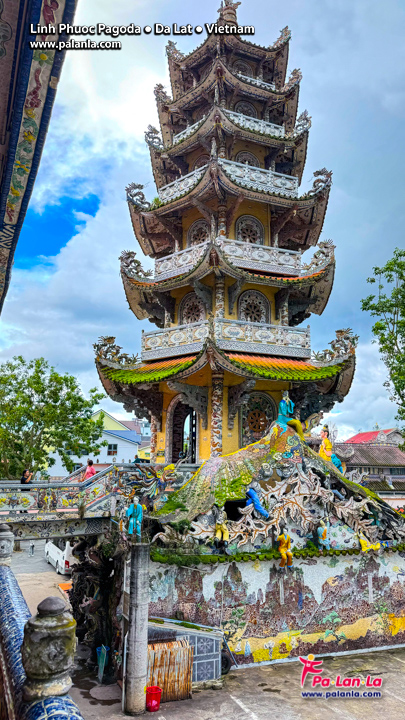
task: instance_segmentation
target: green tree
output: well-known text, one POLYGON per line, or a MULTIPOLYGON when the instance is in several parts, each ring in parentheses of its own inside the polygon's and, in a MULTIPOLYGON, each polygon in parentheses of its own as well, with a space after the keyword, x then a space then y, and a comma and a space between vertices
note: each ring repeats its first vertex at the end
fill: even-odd
POLYGON ((74 463, 69 453, 79 456, 92 453, 97 454, 104 443, 97 443, 103 432, 103 422, 102 415, 95 423, 91 418, 94 406, 105 396, 94 389, 89 391, 89 399, 85 398, 75 377, 68 374, 61 375, 43 358, 26 361, 23 357, 19 356, 0 365, 0 477, 8 479, 19 479, 26 468, 34 472, 44 470, 56 463, 51 452, 58 452, 67 471, 72 471, 74 463))
POLYGON ((362 310, 367 311, 376 319, 372 329, 375 340, 379 346, 380 353, 388 371, 389 378, 385 384, 390 391, 392 400, 396 403, 398 408, 397 419, 401 422, 405 422, 405 251, 396 248, 392 258, 382 267, 373 267, 373 276, 366 281, 377 286, 377 293, 369 296, 362 300, 362 310))

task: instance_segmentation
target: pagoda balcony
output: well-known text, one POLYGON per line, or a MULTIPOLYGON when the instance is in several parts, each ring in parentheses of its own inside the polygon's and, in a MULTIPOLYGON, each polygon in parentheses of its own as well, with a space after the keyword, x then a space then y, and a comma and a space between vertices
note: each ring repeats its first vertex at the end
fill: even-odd
POLYGON ((248 116, 238 112, 223 109, 223 113, 232 121, 240 127, 261 134, 270 135, 274 137, 285 138, 285 130, 284 126, 279 125, 260 119, 248 116))
POLYGON ((172 144, 175 145, 182 141, 186 139, 193 134, 204 121, 208 115, 204 115, 204 116, 194 123, 185 128, 184 130, 174 135, 173 138, 172 144))
POLYGON ((294 198, 298 197, 298 190, 299 182, 298 178, 273 171, 269 169, 265 169, 221 158, 218 158, 218 163, 228 177, 236 184, 255 191, 264 192, 294 198))
MULTIPOLYGON (((311 357, 310 340, 310 329, 285 326, 226 319, 213 319, 213 335, 216 345, 221 349, 227 351, 307 359, 311 357)), ((153 360, 200 352, 210 332, 208 319, 200 322, 172 327, 142 334, 142 348, 141 355, 142 361, 153 360)))
MULTIPOLYGON (((218 158, 218 163, 230 180, 236 184, 249 189, 294 198, 298 196, 298 178, 273 171, 226 159, 218 158)), ((204 165, 158 189, 159 200, 163 203, 168 203, 186 194, 195 187, 207 169, 208 165, 204 165)))
POLYGON ((159 199, 162 203, 166 203, 178 198, 188 193, 198 182, 206 171, 207 165, 204 165, 162 187, 158 189, 158 195, 159 199))
POLYGON ((267 82, 262 79, 258 78, 254 78, 250 76, 245 75, 239 72, 237 72, 234 74, 245 82, 256 86, 273 92, 276 91, 276 87, 274 83, 267 82))
MULTIPOLYGON (((285 276, 299 276, 301 272, 301 252, 234 240, 218 236, 215 243, 234 266, 244 269, 285 276)), ((165 280, 189 272, 204 255, 210 241, 205 242, 185 249, 162 258, 155 259, 154 281, 165 280)))

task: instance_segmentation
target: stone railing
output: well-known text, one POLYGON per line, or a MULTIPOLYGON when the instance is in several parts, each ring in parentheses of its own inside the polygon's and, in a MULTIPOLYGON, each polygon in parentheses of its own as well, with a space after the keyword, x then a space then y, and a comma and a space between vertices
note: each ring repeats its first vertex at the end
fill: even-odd
POLYGON ((195 265, 203 256, 210 241, 202 243, 171 254, 165 257, 156 259, 155 263, 154 280, 162 280, 182 274, 192 269, 195 265))
POLYGON ((224 238, 217 238, 216 243, 234 266, 247 269, 274 273, 284 275, 299 275, 301 268, 301 252, 288 250, 224 238))
POLYGON ((247 83, 270 91, 276 91, 276 87, 274 83, 270 83, 263 80, 264 79, 250 77, 243 74, 239 72, 235 72, 235 75, 247 83))
POLYGON ((153 472, 154 465, 147 463, 133 464, 117 463, 105 469, 89 480, 79 483, 58 483, 34 484, 24 487, 8 482, 0 482, 0 522, 8 522, 19 539, 25 539, 57 537, 65 537, 100 534, 109 530, 110 523, 120 509, 124 497, 119 489, 128 484, 132 486, 136 482, 150 481, 150 468, 153 472))
POLYGON ((110 503, 111 495, 115 490, 114 468, 111 466, 83 482, 70 482, 70 476, 62 483, 33 483, 26 486, 17 485, 5 482, 0 482, 0 519, 5 515, 9 518, 16 518, 21 513, 30 513, 34 512, 39 514, 50 513, 69 513, 80 514, 85 511, 86 516, 102 517, 110 514, 110 503))
MULTIPOLYGON (((300 275, 301 269, 301 256, 299 252, 218 237, 214 242, 222 251, 234 266, 246 269, 255 270, 284 275, 300 275)), ((190 271, 203 256, 207 249, 209 241, 200 244, 155 260, 155 267, 154 280, 164 280, 190 271)))
POLYGON ((200 167, 168 184, 158 189, 158 195, 161 202, 164 203, 169 202, 188 193, 198 182, 201 178, 205 171, 207 166, 205 165, 200 167))
POLYGON ((269 135, 274 137, 285 138, 285 130, 284 126, 279 125, 260 119, 251 117, 234 111, 223 109, 222 111, 231 121, 239 126, 239 127, 261 134, 269 135))
POLYGON ((218 163, 225 173, 234 183, 252 190, 290 197, 294 198, 298 196, 298 186, 299 182, 297 177, 290 176, 272 171, 225 159, 219 158, 218 163))
POLYGON ((182 131, 178 133, 173 136, 172 145, 176 145, 186 139, 190 136, 197 130, 200 125, 202 125, 207 116, 205 115, 198 120, 198 121, 187 127, 182 131))
POLYGON ((14 537, 7 525, 0 525, 0 718, 7 720, 42 720, 53 717, 63 720, 83 720, 80 711, 68 694, 72 684, 70 676, 73 666, 76 643, 75 633, 76 623, 62 599, 58 597, 48 597, 39 604, 36 616, 32 617, 17 581, 10 567, 14 541, 14 537))
MULTIPOLYGON (((288 357, 307 358, 311 356, 310 345, 310 332, 309 327, 304 329, 278 325, 272 325, 234 320, 216 319, 213 324, 213 332, 216 344, 222 349, 238 352, 254 352, 271 355, 282 355, 288 357)), ((202 349, 205 339, 210 335, 209 322, 207 321, 178 326, 142 334, 142 360, 144 361, 198 352, 202 349)))

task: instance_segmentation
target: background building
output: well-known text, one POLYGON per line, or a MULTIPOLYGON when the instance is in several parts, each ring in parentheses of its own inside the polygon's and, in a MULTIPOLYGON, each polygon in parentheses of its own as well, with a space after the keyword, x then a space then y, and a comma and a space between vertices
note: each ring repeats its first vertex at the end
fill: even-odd
MULTIPOLYGON (((147 450, 150 445, 150 427, 146 420, 142 422, 138 420, 124 421, 118 420, 105 411, 100 410, 93 414, 93 419, 97 420, 102 412, 103 416, 104 431, 100 441, 107 442, 105 446, 101 447, 99 455, 85 454, 80 457, 72 456, 76 469, 86 464, 88 458, 93 459, 95 468, 99 471, 114 462, 121 463, 132 463, 136 454, 147 460, 147 450)), ((52 478, 63 478, 68 474, 58 454, 52 454, 57 462, 48 470, 52 478)))
POLYGON ((335 446, 335 451, 342 461, 346 474, 355 481, 361 481, 364 486, 377 493, 395 508, 405 508, 405 453, 397 447, 405 441, 398 428, 391 428, 359 433, 346 441, 335 446))

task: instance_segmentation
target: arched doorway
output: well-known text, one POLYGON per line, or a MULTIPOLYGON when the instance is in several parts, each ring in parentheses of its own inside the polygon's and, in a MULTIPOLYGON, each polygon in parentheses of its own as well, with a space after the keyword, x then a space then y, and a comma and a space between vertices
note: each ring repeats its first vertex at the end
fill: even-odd
POLYGON ((166 462, 175 463, 183 456, 188 458, 188 462, 193 464, 197 462, 197 413, 188 405, 183 403, 179 395, 172 400, 169 406, 167 413, 166 454, 166 462))

